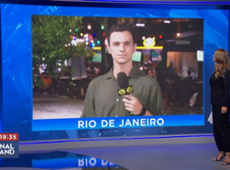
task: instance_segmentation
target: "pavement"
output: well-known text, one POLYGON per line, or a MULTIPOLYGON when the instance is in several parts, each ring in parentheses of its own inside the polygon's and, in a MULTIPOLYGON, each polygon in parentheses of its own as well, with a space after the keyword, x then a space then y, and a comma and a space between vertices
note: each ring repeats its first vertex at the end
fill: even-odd
POLYGON ((84 100, 76 99, 70 99, 66 97, 62 96, 52 95, 45 94, 41 94, 39 95, 37 94, 33 96, 33 119, 52 119, 71 118, 80 118, 82 113, 84 104, 84 100))
MULTIPOLYGON (((84 100, 82 99, 73 98, 69 98, 65 96, 52 95, 48 94, 34 94, 33 99, 33 119, 53 119, 74 118, 80 118, 83 111, 84 104, 84 100)), ((169 106, 164 108, 165 114, 166 115, 186 115, 199 114, 203 114, 203 110, 201 109, 194 109, 190 107, 186 106, 169 106)))

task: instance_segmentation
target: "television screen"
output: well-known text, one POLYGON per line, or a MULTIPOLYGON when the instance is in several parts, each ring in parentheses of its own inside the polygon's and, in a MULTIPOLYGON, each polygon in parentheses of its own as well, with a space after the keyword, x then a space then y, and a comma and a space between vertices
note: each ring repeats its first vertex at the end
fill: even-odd
POLYGON ((197 61, 203 61, 204 59, 204 54, 203 50, 198 50, 197 53, 197 61))
POLYGON ((93 54, 92 59, 91 61, 93 62, 100 63, 102 62, 102 58, 101 53, 93 52, 92 56, 93 54))
POLYGON ((135 62, 141 62, 142 53, 139 51, 135 51, 135 53, 133 55, 132 60, 135 62))
MULTIPOLYGON (((78 119, 78 128, 88 129, 89 128, 136 127, 161 126, 165 124, 165 120, 161 116, 173 116, 180 115, 182 119, 188 116, 203 116, 202 87, 191 90, 195 82, 185 79, 191 75, 186 74, 188 69, 193 70, 195 75, 198 74, 197 64, 197 60, 193 52, 184 52, 184 46, 178 46, 178 52, 172 53, 166 46, 171 44, 164 43, 162 39, 157 39, 154 35, 158 34, 157 30, 148 29, 148 27, 157 27, 176 40, 178 39, 174 30, 179 22, 185 26, 191 24, 196 26, 195 31, 186 26, 181 32, 180 38, 185 38, 192 39, 195 35, 203 43, 203 19, 190 19, 189 23, 187 20, 173 18, 171 24, 165 24, 164 20, 169 20, 169 18, 131 18, 107 17, 63 16, 41 15, 32 15, 31 21, 32 25, 32 43, 33 65, 33 73, 36 77, 33 82, 33 128, 38 130, 37 123, 47 121, 47 122, 59 119, 78 119), (137 98, 138 101, 152 117, 148 117, 143 114, 140 116, 133 116, 130 112, 129 108, 125 107, 125 102, 118 101, 125 99, 120 94, 118 82, 105 82, 105 78, 110 72, 97 72, 94 66, 90 67, 91 71, 87 70, 88 66, 84 58, 92 58, 92 62, 102 62, 102 56, 111 56, 114 62, 118 63, 127 62, 126 59, 119 58, 123 52, 125 57, 129 57, 129 46, 125 44, 121 45, 125 36, 130 34, 120 35, 116 30, 114 34, 108 35, 109 31, 116 24, 120 23, 124 24, 124 21, 130 23, 130 28, 134 30, 132 36, 136 36, 132 46, 136 45, 136 51, 131 53, 132 61, 140 63, 142 65, 133 67, 142 72, 146 74, 142 81, 150 81, 149 85, 136 79, 130 79, 128 83, 134 88, 132 95, 137 98), (60 73, 53 76, 53 72, 54 66, 57 61, 61 61, 55 67, 60 68, 60 73), (37 73, 40 64, 44 64, 47 66, 42 74, 37 73), (142 57, 142 53, 148 58, 148 62, 141 62, 142 57), (70 60, 68 67, 64 66, 62 61, 70 60), (145 27, 140 27, 139 20, 145 23, 145 27), (166 65, 162 61, 166 59, 171 63, 166 65), (194 34, 184 35, 182 33, 188 31, 194 34), (167 56, 162 57, 162 52, 167 52, 167 56), (94 52, 94 50, 100 51, 101 54, 94 52), (158 70, 163 69, 166 74, 158 70), (42 86, 38 85, 39 80, 42 86), (149 36, 144 36, 144 32, 149 36), (111 92, 111 88, 116 89, 111 92), (109 21, 105 24, 104 20, 109 21), (143 91, 145 86, 146 93, 143 91), (111 42, 107 44, 108 39, 111 42), (172 108, 172 104, 176 106, 172 108)), ((191 45, 194 50, 195 55, 196 50, 196 44, 191 45)), ((135 71, 135 74, 142 74, 135 71)), ((177 125, 171 122, 170 127, 172 124, 177 125)))
MULTIPOLYGON (((10 131, 20 131, 23 139, 27 139, 26 134, 29 128, 31 134, 39 131, 39 136, 46 138, 46 134, 52 131, 65 130, 77 130, 81 134, 78 130, 95 130, 91 133, 84 133, 85 136, 92 136, 96 133, 106 136, 112 136, 115 130, 134 129, 130 135, 158 134, 159 130, 167 133, 174 133, 175 128, 183 126, 193 131, 195 126, 203 127, 206 123, 204 114, 209 114, 209 88, 206 79, 199 75, 208 76, 212 71, 211 66, 203 68, 203 61, 212 63, 212 59, 205 56, 212 56, 215 50, 213 47, 227 48, 228 26, 228 11, 220 10, 210 10, 170 9, 160 9, 156 10, 146 9, 116 8, 70 7, 56 6, 1 4, 2 53, 3 105, 3 119, 10 123, 5 127, 10 131), (128 75, 128 84, 126 78, 117 81, 115 64, 121 67, 132 60, 136 62, 128 75), (109 30, 116 24, 127 24, 131 31, 115 31, 109 35, 109 30), (215 20, 216 15, 226 20, 215 20), (224 28, 222 34, 218 34, 219 28, 224 28), (105 128, 109 131, 101 133, 105 128), (216 39, 224 40, 217 43, 216 39), (110 59, 113 64, 108 64, 110 59), (132 101, 124 100, 125 97, 132 101), (126 84, 123 89, 122 83, 126 84)), ((75 132, 67 135, 77 136, 75 132)))

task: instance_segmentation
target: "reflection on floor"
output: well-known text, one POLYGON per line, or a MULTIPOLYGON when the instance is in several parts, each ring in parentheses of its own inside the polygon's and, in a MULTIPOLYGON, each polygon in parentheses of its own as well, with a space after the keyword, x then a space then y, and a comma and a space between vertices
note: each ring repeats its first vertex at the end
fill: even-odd
POLYGON ((24 168, 39 169, 61 170, 89 170, 87 169, 94 170, 126 170, 126 169, 118 165, 111 162, 94 157, 87 156, 67 151, 66 152, 62 151, 52 151, 50 152, 40 152, 34 153, 20 154, 20 155, 18 159, 6 158, 2 159, 2 167, 7 167, 12 169, 12 167, 24 168))
POLYGON ((14 165, 14 167, 29 167, 46 169, 61 170, 70 168, 72 170, 126 170, 124 169, 133 170, 229 170, 229 165, 221 165, 221 162, 214 162, 213 159, 217 156, 218 152, 214 143, 199 143, 179 144, 174 143, 170 144, 161 144, 146 146, 131 146, 113 147, 78 149, 54 151, 47 153, 38 153, 24 154, 20 155, 20 159, 1 159, 2 167, 8 167, 14 165))
POLYGON ((114 162, 114 163, 126 168, 130 170, 229 170, 229 165, 221 165, 221 162, 214 162, 213 159, 217 156, 218 152, 214 143, 203 143, 201 144, 176 144, 148 146, 113 147, 107 148, 103 148, 79 149, 71 151, 72 152, 87 155, 114 162))

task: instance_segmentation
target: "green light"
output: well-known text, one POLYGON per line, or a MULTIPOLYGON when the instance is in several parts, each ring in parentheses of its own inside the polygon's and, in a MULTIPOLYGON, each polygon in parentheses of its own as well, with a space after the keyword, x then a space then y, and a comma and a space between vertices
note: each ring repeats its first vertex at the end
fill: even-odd
POLYGON ((100 44, 100 41, 98 39, 97 44, 100 44))
POLYGON ((101 26, 101 29, 104 30, 104 26, 101 26))
POLYGON ((76 27, 75 31, 78 32, 79 31, 76 27))

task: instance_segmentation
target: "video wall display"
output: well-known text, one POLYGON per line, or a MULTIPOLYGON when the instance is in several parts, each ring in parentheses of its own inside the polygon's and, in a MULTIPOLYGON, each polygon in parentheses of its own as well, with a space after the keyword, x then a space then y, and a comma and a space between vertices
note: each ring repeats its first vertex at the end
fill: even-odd
MULTIPOLYGON (((82 130, 95 131, 99 134, 104 131, 111 136, 114 130, 139 129, 144 133, 151 133, 148 129, 157 128, 163 130, 181 126, 185 127, 206 126, 206 111, 210 109, 208 80, 213 68, 212 53, 218 48, 227 48, 228 22, 228 12, 224 10, 190 10, 170 9, 164 10, 121 8, 119 12, 114 8, 63 7, 59 6, 42 6, 1 4, 2 38, 3 111, 3 119, 15 118, 13 122, 19 126, 8 126, 6 131, 22 131, 27 127, 32 134, 43 134, 45 139, 50 137, 44 135, 53 131, 71 131, 72 136, 79 137, 78 132, 82 134, 82 130), (149 114, 133 115, 125 105, 118 80, 108 80, 108 74, 113 78, 114 54, 110 53, 114 45, 112 37, 108 37, 110 28, 117 23, 129 26, 133 31, 131 44, 135 49, 130 56, 135 70, 135 75, 139 74, 149 81, 148 85, 143 81, 137 81, 128 77, 128 84, 125 88, 127 95, 133 95, 144 107, 149 114), (221 31, 219 27, 213 27, 210 23, 223 26, 221 31), (225 19, 219 20, 215 17, 218 16, 225 19), (133 87, 129 92, 128 87, 133 87)), ((141 135, 140 131, 135 135, 141 135)), ((31 137, 21 137, 25 139, 31 137)))

